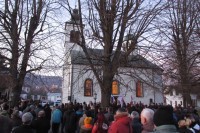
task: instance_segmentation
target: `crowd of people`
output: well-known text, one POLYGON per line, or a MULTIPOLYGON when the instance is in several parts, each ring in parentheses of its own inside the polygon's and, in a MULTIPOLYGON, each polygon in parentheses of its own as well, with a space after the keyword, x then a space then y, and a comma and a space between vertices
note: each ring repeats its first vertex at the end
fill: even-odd
POLYGON ((136 104, 127 104, 119 105, 114 103, 104 109, 105 108, 101 108, 100 104, 95 104, 91 102, 87 105, 85 102, 81 103, 69 103, 55 106, 51 108, 47 103, 44 107, 37 102, 25 101, 21 101, 18 106, 11 108, 9 107, 8 103, 4 102, 1 106, 0 113, 0 133, 66 133, 153 133, 151 132, 158 133, 200 133, 200 125, 199 116, 197 112, 194 108, 189 107, 185 108, 178 106, 174 108, 169 105, 154 105, 149 106, 141 104, 142 103, 136 104))

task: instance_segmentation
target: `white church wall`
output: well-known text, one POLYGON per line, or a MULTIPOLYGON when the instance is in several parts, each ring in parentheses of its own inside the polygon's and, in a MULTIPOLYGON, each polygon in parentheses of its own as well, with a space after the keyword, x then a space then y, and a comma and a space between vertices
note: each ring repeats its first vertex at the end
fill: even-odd
MULTIPOLYGON (((131 70, 132 69, 126 68, 120 68, 119 73, 123 73, 125 72, 127 74, 119 74, 119 76, 115 76, 114 80, 115 79, 117 80, 121 83, 119 87, 120 88, 120 92, 119 96, 123 97, 126 103, 129 102, 131 102, 131 96, 133 100, 133 102, 137 103, 141 102, 147 104, 149 104, 150 99, 154 99, 156 97, 155 101, 156 103, 160 103, 163 102, 163 97, 161 92, 154 91, 154 89, 148 85, 144 83, 143 82, 144 96, 142 97, 136 97, 136 85, 137 79, 133 77, 131 78, 127 73, 129 72, 130 74, 131 70)), ((95 77, 94 76, 93 72, 91 70, 87 71, 84 70, 89 68, 87 66, 79 65, 73 65, 73 75, 72 80, 76 82, 72 83, 72 95, 73 101, 75 100, 78 102, 84 102, 88 103, 91 101, 95 102, 93 96, 89 97, 85 97, 84 94, 84 83, 87 78, 91 78, 93 81, 93 93, 96 92, 97 94, 97 102, 100 102, 101 98, 100 88, 95 77)), ((149 70, 146 71, 146 75, 144 70, 137 70, 138 69, 134 70, 137 74, 137 76, 140 75, 140 78, 145 80, 149 80, 150 79, 145 77, 149 72, 149 70)))
POLYGON ((68 96, 72 95, 71 94, 71 77, 72 69, 72 65, 67 65, 64 67, 63 74, 63 80, 62 95, 62 101, 63 103, 67 103, 68 101, 68 96))

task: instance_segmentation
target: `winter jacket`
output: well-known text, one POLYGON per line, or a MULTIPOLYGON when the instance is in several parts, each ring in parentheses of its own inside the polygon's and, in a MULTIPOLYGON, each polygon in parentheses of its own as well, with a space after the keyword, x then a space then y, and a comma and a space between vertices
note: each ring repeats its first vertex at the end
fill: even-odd
POLYGON ((40 117, 36 119, 32 122, 32 126, 35 130, 36 128, 36 133, 48 133, 48 131, 50 128, 50 124, 48 120, 44 117, 40 117))
POLYGON ((18 127, 13 130, 12 133, 36 133, 36 129, 35 131, 30 125, 22 125, 18 127))
POLYGON ((134 118, 131 123, 133 131, 133 133, 141 133, 142 129, 142 125, 139 119, 140 118, 134 118))
POLYGON ((90 124, 86 124, 88 125, 82 125, 80 131, 80 133, 91 133, 92 131, 93 126, 90 124))
POLYGON ((101 124, 100 128, 97 127, 99 126, 98 123, 95 123, 92 130, 92 133, 107 133, 108 127, 109 126, 105 123, 101 124))
POLYGON ((12 129, 12 122, 10 118, 2 115, 0 115, 0 133, 10 133, 12 129))
POLYGON ((52 123, 61 123, 62 117, 62 113, 59 109, 55 109, 52 114, 52 123))
POLYGON ((154 133, 179 133, 174 125, 163 125, 159 126, 154 129, 154 133))
POLYGON ((131 119, 128 117, 128 113, 126 112, 124 112, 117 115, 115 115, 115 120, 111 125, 108 130, 108 133, 132 133, 131 119))

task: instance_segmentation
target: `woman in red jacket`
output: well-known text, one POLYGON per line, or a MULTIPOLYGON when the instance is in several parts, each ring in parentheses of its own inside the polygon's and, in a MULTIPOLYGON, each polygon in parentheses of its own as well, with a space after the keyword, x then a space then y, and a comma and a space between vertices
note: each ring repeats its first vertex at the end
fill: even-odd
POLYGON ((120 107, 117 111, 115 116, 114 117, 115 121, 113 122, 112 123, 108 130, 108 133, 132 133, 131 118, 130 118, 128 113, 125 109, 121 108, 120 107))
POLYGON ((97 120, 94 125, 92 131, 92 133, 107 133, 108 126, 107 126, 105 117, 103 113, 101 111, 99 114, 98 112, 97 119, 97 120))

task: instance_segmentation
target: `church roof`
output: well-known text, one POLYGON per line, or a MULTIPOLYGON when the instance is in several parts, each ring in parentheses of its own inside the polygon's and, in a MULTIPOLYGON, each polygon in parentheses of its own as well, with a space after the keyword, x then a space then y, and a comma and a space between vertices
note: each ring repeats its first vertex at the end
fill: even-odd
MULTIPOLYGON (((158 69, 162 71, 162 69, 158 66, 149 61, 145 58, 140 55, 130 55, 127 60, 128 60, 126 64, 122 63, 120 63, 120 67, 130 67, 139 68, 154 69, 158 69)), ((73 50, 71 52, 71 56, 72 64, 86 65, 90 64, 89 63, 86 57, 84 52, 83 51, 79 51, 73 50)), ((103 58, 103 50, 101 49, 88 49, 88 51, 90 55, 91 59, 92 57, 92 62, 96 65, 102 65, 103 61, 102 62, 103 58)), ((123 52, 122 55, 123 57, 123 52)))

